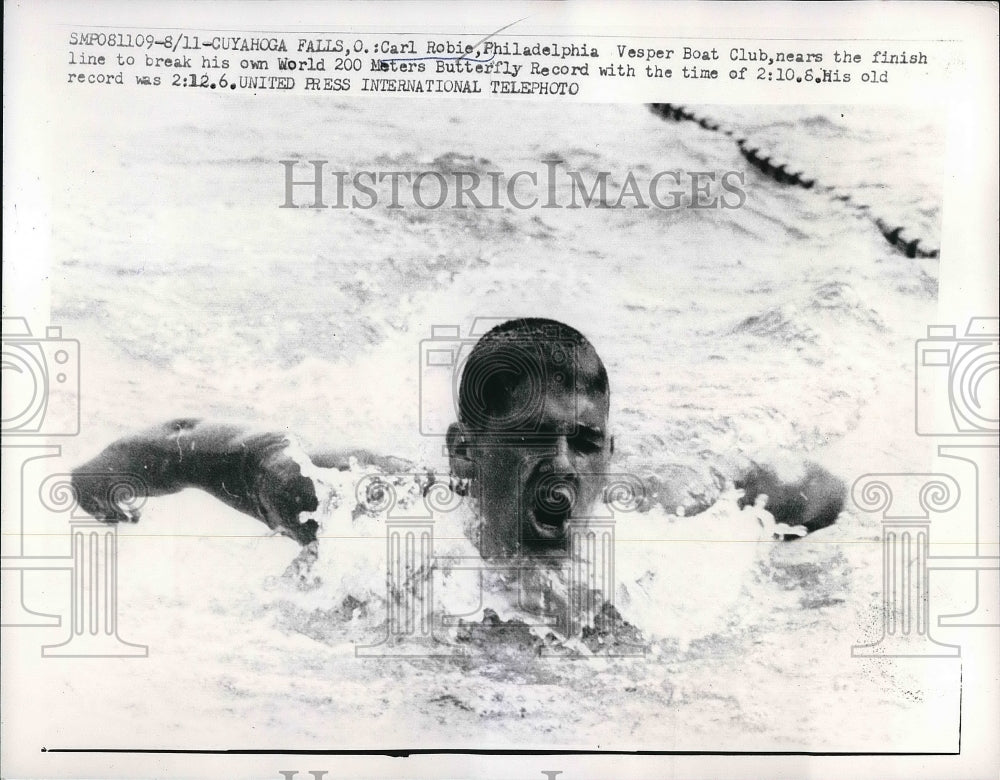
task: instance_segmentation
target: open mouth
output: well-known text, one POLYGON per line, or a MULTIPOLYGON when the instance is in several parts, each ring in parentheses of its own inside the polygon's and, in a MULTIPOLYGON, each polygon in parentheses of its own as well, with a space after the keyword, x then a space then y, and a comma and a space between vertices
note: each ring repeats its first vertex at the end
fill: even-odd
POLYGON ((527 514, 530 521, 531 529, 536 537, 545 540, 558 540, 565 536, 567 524, 571 517, 577 494, 575 486, 565 479, 554 476, 541 480, 535 488, 527 514))

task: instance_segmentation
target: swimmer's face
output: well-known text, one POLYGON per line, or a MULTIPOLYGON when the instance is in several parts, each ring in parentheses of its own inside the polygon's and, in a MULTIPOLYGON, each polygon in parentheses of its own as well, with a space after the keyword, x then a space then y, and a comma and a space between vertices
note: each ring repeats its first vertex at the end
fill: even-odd
MULTIPOLYGON (((520 551, 529 553, 564 548, 569 520, 588 517, 590 510, 601 497, 613 448, 613 440, 607 429, 609 402, 608 393, 578 388, 574 391, 549 383, 538 408, 538 416, 522 429, 531 432, 512 436, 499 431, 470 431, 456 423, 449 438, 453 470, 461 469, 463 460, 471 470, 473 495, 478 498, 480 515, 483 521, 482 552, 487 555, 500 555, 520 551)), ((527 394, 537 390, 524 383, 513 390, 515 408, 528 402, 527 394)))

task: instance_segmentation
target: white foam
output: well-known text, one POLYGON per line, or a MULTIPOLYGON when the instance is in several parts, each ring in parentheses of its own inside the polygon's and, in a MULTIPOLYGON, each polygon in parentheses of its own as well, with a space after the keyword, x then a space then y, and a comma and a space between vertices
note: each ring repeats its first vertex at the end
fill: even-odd
MULTIPOLYGON (((471 540, 479 524, 472 501, 454 497, 445 510, 428 508, 423 496, 424 484, 414 475, 387 475, 353 460, 346 471, 316 468, 295 444, 288 450, 315 484, 320 506, 316 512, 302 513, 301 521, 314 517, 320 524, 318 557, 309 568, 309 592, 289 596, 303 608, 333 609, 349 598, 365 604, 374 624, 384 618, 388 602, 404 598, 403 591, 422 594, 422 580, 430 580, 434 616, 460 616, 477 623, 488 608, 503 620, 518 619, 535 624, 541 611, 568 603, 572 566, 594 567, 599 561, 585 559, 602 553, 584 545, 557 565, 535 561, 527 569, 525 559, 483 560, 471 540), (403 583, 387 583, 387 523, 401 516, 423 521, 433 529, 433 555, 423 559, 403 583), (375 500, 365 491, 376 484, 375 500)), ((651 639, 678 638, 682 644, 726 628, 736 602, 761 553, 762 527, 749 512, 738 509, 738 493, 728 493, 703 514, 682 519, 659 510, 621 515, 615 524, 614 569, 614 602, 624 618, 651 639)))
POLYGON ((702 514, 688 517, 669 515, 661 510, 631 515, 621 523, 616 542, 617 593, 616 604, 625 619, 637 626, 650 638, 678 638, 682 646, 695 639, 723 630, 734 615, 734 609, 743 589, 755 571, 761 555, 770 548, 762 539, 762 529, 752 516, 741 510, 736 502, 738 494, 728 493, 702 514))

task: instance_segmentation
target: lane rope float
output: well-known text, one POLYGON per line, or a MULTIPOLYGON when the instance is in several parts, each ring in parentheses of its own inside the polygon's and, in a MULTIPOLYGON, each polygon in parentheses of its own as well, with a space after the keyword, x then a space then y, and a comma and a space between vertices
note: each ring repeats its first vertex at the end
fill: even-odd
POLYGON ((649 106, 651 111, 666 120, 680 122, 689 121, 710 132, 717 132, 733 139, 741 155, 757 170, 779 184, 798 187, 820 194, 824 194, 873 224, 890 245, 909 258, 939 258, 940 250, 908 231, 906 227, 892 222, 872 213, 869 205, 855 201, 850 193, 831 185, 824 185, 814 176, 809 176, 803 171, 789 171, 789 163, 782 163, 773 155, 767 155, 760 146, 754 145, 734 129, 726 127, 708 117, 699 115, 682 105, 667 103, 654 103, 649 106))

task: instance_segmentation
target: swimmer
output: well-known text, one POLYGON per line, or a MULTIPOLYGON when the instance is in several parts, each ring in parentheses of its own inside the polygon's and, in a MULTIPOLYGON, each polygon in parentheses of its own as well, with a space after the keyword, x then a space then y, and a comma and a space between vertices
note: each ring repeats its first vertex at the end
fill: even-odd
MULTIPOLYGON (((460 379, 457 420, 448 427, 446 441, 452 485, 476 499, 481 520, 480 554, 487 558, 521 552, 543 552, 564 546, 570 519, 584 517, 602 496, 614 451, 614 439, 608 429, 610 390, 607 370, 592 344, 574 328, 547 318, 513 319, 488 331, 472 349, 460 379)), ((74 470, 73 481, 81 508, 106 522, 137 521, 138 515, 124 512, 112 499, 113 474, 131 473, 142 477, 150 496, 172 494, 189 487, 199 488, 305 546, 315 547, 319 526, 315 520, 300 521, 299 514, 318 509, 316 486, 292 454, 289 437, 281 433, 257 433, 241 426, 180 418, 114 442, 93 459, 74 470)), ((781 522, 791 518, 804 533, 833 524, 843 504, 844 484, 820 467, 810 463, 802 479, 784 483, 773 470, 752 464, 736 481, 748 501, 778 495, 772 506, 781 522)), ((413 462, 360 450, 340 449, 308 453, 313 467, 347 470, 353 460, 388 473, 418 472, 413 462)), ((709 507, 708 497, 698 506, 683 506, 683 514, 695 514, 709 507)))

